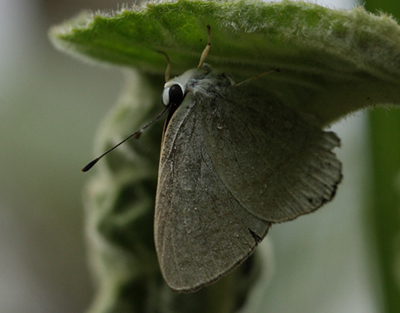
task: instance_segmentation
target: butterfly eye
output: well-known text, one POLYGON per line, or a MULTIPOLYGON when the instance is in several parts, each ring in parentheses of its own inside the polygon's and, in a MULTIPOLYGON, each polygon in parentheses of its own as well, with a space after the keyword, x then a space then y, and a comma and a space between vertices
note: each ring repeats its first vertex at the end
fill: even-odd
POLYGON ((182 87, 178 84, 173 84, 169 89, 169 104, 173 104, 178 105, 183 101, 184 95, 182 87))

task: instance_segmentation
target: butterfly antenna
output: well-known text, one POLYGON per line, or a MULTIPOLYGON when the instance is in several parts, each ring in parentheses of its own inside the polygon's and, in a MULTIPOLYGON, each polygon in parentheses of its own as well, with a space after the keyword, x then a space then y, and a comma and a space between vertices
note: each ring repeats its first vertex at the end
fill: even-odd
POLYGON ((233 86, 233 87, 237 87, 248 84, 249 83, 260 78, 265 75, 274 72, 280 72, 280 69, 273 69, 257 75, 249 78, 241 82, 234 85, 233 86))
POLYGON ((210 50, 211 46, 211 36, 210 25, 207 25, 208 33, 208 41, 206 46, 202 53, 198 67, 200 70, 203 66, 203 64, 210 50))
POLYGON ((169 108, 170 107, 165 107, 162 112, 158 114, 156 118, 155 118, 150 122, 141 128, 137 131, 133 133, 123 140, 105 152, 101 155, 90 162, 84 167, 80 170, 83 172, 86 172, 90 170, 97 162, 110 152, 115 149, 128 140, 133 137, 138 138, 139 138, 141 134, 144 130, 155 122, 159 120, 162 116, 169 108))

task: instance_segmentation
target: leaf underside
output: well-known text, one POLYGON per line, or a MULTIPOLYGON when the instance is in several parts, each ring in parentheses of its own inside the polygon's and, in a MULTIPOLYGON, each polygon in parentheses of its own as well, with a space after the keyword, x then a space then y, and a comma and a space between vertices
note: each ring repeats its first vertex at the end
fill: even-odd
POLYGON ((68 52, 85 58, 163 75, 166 67, 165 57, 156 51, 160 50, 167 53, 172 62, 172 74, 178 75, 187 70, 196 67, 207 40, 206 25, 210 25, 212 46, 206 61, 214 68, 232 75, 237 82, 273 69, 280 69, 280 73, 269 73, 253 83, 273 94, 286 104, 317 116, 324 126, 354 111, 375 105, 400 103, 400 92, 398 87, 400 82, 400 27, 392 18, 384 14, 376 16, 359 7, 352 10, 334 10, 308 3, 284 1, 280 3, 266 3, 258 1, 181 1, 149 4, 142 8, 125 9, 113 14, 84 14, 71 21, 51 29, 50 35, 56 46, 68 52))

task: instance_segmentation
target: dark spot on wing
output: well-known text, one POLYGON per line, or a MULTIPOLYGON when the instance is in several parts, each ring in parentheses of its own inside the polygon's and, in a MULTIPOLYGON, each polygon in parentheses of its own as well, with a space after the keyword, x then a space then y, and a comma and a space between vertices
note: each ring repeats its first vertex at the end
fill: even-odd
POLYGON ((253 237, 256 243, 256 245, 261 242, 262 238, 259 236, 253 231, 249 228, 248 229, 250 233, 253 237))

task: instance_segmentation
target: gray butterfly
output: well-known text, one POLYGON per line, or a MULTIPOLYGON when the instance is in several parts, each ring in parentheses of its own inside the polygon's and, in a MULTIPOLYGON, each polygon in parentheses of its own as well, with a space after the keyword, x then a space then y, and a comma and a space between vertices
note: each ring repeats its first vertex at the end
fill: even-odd
POLYGON ((238 86, 225 74, 212 70, 203 63, 207 50, 202 58, 198 69, 192 69, 166 83, 162 97, 164 105, 170 109, 165 125, 160 159, 155 214, 155 244, 162 273, 167 283, 174 291, 191 292, 214 282, 231 271, 252 254, 256 246, 265 237, 272 223, 288 221, 307 213, 314 211, 333 198, 341 178, 341 164, 331 150, 340 145, 340 141, 334 133, 322 131, 311 119, 276 101, 267 101, 256 93, 247 92, 243 86, 238 86))

